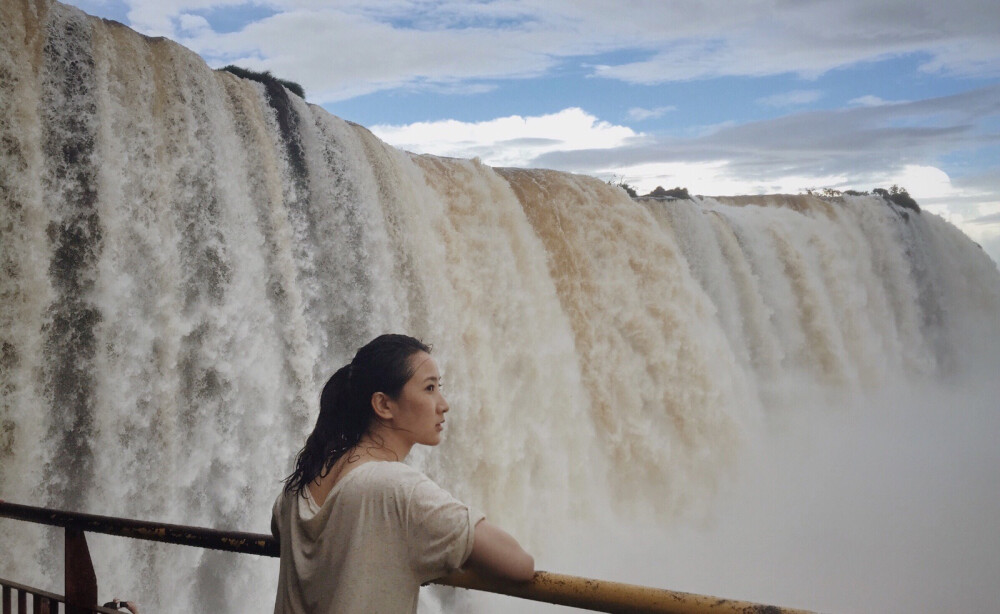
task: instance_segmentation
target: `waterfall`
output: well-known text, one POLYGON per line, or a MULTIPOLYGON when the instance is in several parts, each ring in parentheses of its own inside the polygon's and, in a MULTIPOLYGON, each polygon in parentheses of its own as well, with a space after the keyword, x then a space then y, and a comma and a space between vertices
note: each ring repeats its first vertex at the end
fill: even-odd
MULTIPOLYGON (((1000 334, 1000 273, 986 254, 953 226, 931 214, 904 210, 875 196, 767 196, 639 201, 596 179, 553 171, 491 168, 478 162, 406 153, 282 89, 211 70, 197 55, 169 40, 148 37, 49 0, 4 0, 0 18, 0 497, 10 501, 94 513, 255 532, 268 531, 271 502, 315 418, 320 386, 365 341, 382 331, 410 333, 434 344, 452 409, 443 445, 414 451, 411 462, 523 540, 547 569, 600 576, 607 567, 568 569, 575 532, 622 537, 607 566, 643 544, 644 531, 708 522, 774 434, 811 419, 849 422, 863 412, 887 421, 892 394, 920 389, 944 405, 971 391, 996 391, 995 362, 1000 334)), ((150 611, 268 611, 276 583, 275 561, 91 535, 102 596, 138 597, 150 611)), ((0 549, 20 553, 0 560, 0 577, 59 591, 60 537, 51 530, 1 520, 0 549)), ((950 407, 950 421, 987 434, 998 424, 994 400, 950 407)), ((622 580, 695 590, 627 566, 622 580)), ((651 569, 677 569, 643 550, 651 569)), ((765 600, 717 586, 705 592, 765 600)))

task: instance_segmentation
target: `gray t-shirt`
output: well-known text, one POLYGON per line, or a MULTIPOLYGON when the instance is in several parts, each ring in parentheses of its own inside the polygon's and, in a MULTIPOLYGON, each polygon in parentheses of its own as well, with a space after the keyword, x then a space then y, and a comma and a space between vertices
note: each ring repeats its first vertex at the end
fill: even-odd
POLYGON ((374 461, 355 468, 336 483, 320 507, 305 489, 305 497, 282 491, 273 506, 272 531, 280 541, 280 571, 274 614, 415 613, 420 585, 460 568, 470 556, 474 540, 474 527, 485 516, 470 509, 417 470, 402 463, 374 461))

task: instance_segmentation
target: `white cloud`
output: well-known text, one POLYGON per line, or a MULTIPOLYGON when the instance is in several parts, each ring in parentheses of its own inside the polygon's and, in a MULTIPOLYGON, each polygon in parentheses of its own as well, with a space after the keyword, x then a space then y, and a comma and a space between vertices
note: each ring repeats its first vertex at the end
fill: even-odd
POLYGON ((925 165, 906 165, 897 172, 889 176, 883 183, 887 185, 893 184, 905 187, 912 196, 919 199, 935 199, 961 196, 960 192, 952 185, 951 180, 947 173, 937 167, 925 165))
MULTIPOLYGON (((928 165, 949 152, 979 148, 988 141, 989 124, 1000 116, 1000 107, 996 103, 1000 86, 990 86, 946 97, 882 106, 803 112, 755 122, 723 125, 689 138, 650 137, 640 142, 630 142, 614 151, 615 165, 624 166, 655 162, 727 160, 747 176, 758 177, 799 175, 846 176, 865 182, 876 172, 888 173, 908 165, 928 165)), ((535 164, 566 169, 601 168, 607 166, 608 152, 556 151, 541 155, 535 164)))
POLYGON ((1000 210, 998 212, 981 216, 968 221, 969 223, 976 224, 991 225, 1000 224, 1000 210))
MULTIPOLYGON (((643 36, 654 32, 635 22, 637 41, 648 41, 649 58, 597 68, 597 75, 637 83, 651 84, 721 76, 758 76, 794 73, 810 78, 836 68, 908 54, 925 54, 932 58, 923 65, 925 71, 953 74, 996 76, 1000 71, 1000 41, 994 34, 1000 15, 1000 5, 986 0, 961 0, 946 5, 925 0, 872 3, 862 0, 791 3, 754 2, 732 3, 719 1, 700 2, 702 10, 683 11, 680 20, 688 29, 685 35, 667 30, 656 42, 643 36)), ((663 5, 663 11, 676 11, 677 5, 663 5)))
POLYGON ((770 181, 764 182, 740 176, 734 172, 727 161, 720 160, 711 162, 660 162, 613 167, 592 172, 602 178, 616 176, 623 177, 626 182, 635 187, 640 194, 645 194, 660 186, 665 188, 682 187, 688 188, 689 193, 714 196, 721 195, 773 193, 786 192, 798 193, 798 189, 786 187, 787 183, 770 181))
POLYGON ((599 150, 619 147, 640 136, 630 128, 604 122, 579 108, 570 108, 553 114, 526 117, 512 116, 479 122, 463 122, 455 120, 424 122, 400 126, 384 125, 370 126, 371 131, 382 140, 396 147, 413 152, 463 158, 477 157, 490 166, 528 166, 533 159, 546 152, 580 150, 599 150))
POLYGON ((480 94, 492 92, 498 89, 497 84, 459 82, 454 83, 448 83, 420 85, 416 87, 422 90, 442 95, 454 96, 480 94))
POLYGON ((847 103, 852 106, 881 106, 893 103, 873 95, 867 95, 852 99, 847 103))
POLYGON ((218 62, 238 61, 256 69, 266 69, 302 84, 309 93, 310 101, 322 104, 386 89, 456 87, 472 79, 480 84, 487 79, 538 77, 554 65, 553 57, 543 51, 535 51, 534 34, 472 29, 430 32, 398 28, 357 15, 328 10, 310 12, 298 11, 278 15, 250 25, 240 32, 180 41, 218 62))
POLYGON ((184 22, 183 17, 197 11, 221 7, 232 7, 246 4, 245 0, 124 0, 124 4, 129 7, 128 13, 129 25, 138 31, 149 36, 165 36, 179 41, 187 30, 187 26, 184 22))
POLYGON ((820 90, 792 90, 794 91, 783 92, 760 98, 756 102, 764 106, 775 107, 784 107, 805 105, 818 100, 824 95, 820 90))
POLYGON ((628 114, 629 118, 638 121, 657 118, 662 116, 668 112, 674 111, 678 108, 672 105, 670 106, 662 106, 651 109, 647 109, 639 107, 634 107, 629 109, 628 114))
POLYGON ((180 15, 178 19, 179 23, 179 30, 187 35, 196 35, 210 30, 209 22, 202 16, 189 14, 185 13, 180 15))

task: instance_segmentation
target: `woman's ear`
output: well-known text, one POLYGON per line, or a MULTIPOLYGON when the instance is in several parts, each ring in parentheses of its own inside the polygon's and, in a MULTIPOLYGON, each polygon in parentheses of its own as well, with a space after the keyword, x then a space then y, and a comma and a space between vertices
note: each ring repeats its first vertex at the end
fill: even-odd
POLYGON ((391 420, 393 417, 393 401, 389 396, 382 392, 376 392, 372 395, 371 402, 373 410, 378 418, 385 420, 391 420))

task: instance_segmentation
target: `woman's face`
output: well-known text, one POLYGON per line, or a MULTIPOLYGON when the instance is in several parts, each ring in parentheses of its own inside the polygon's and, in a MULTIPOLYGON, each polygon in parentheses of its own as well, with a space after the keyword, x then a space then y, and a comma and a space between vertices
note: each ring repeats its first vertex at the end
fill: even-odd
POLYGON ((393 426, 407 435, 411 442, 426 445, 437 445, 440 441, 445 420, 444 415, 450 408, 441 391, 441 375, 434 359, 426 352, 418 352, 410 357, 411 364, 415 367, 414 373, 404 386, 398 398, 394 402, 396 409, 393 420, 393 426))

